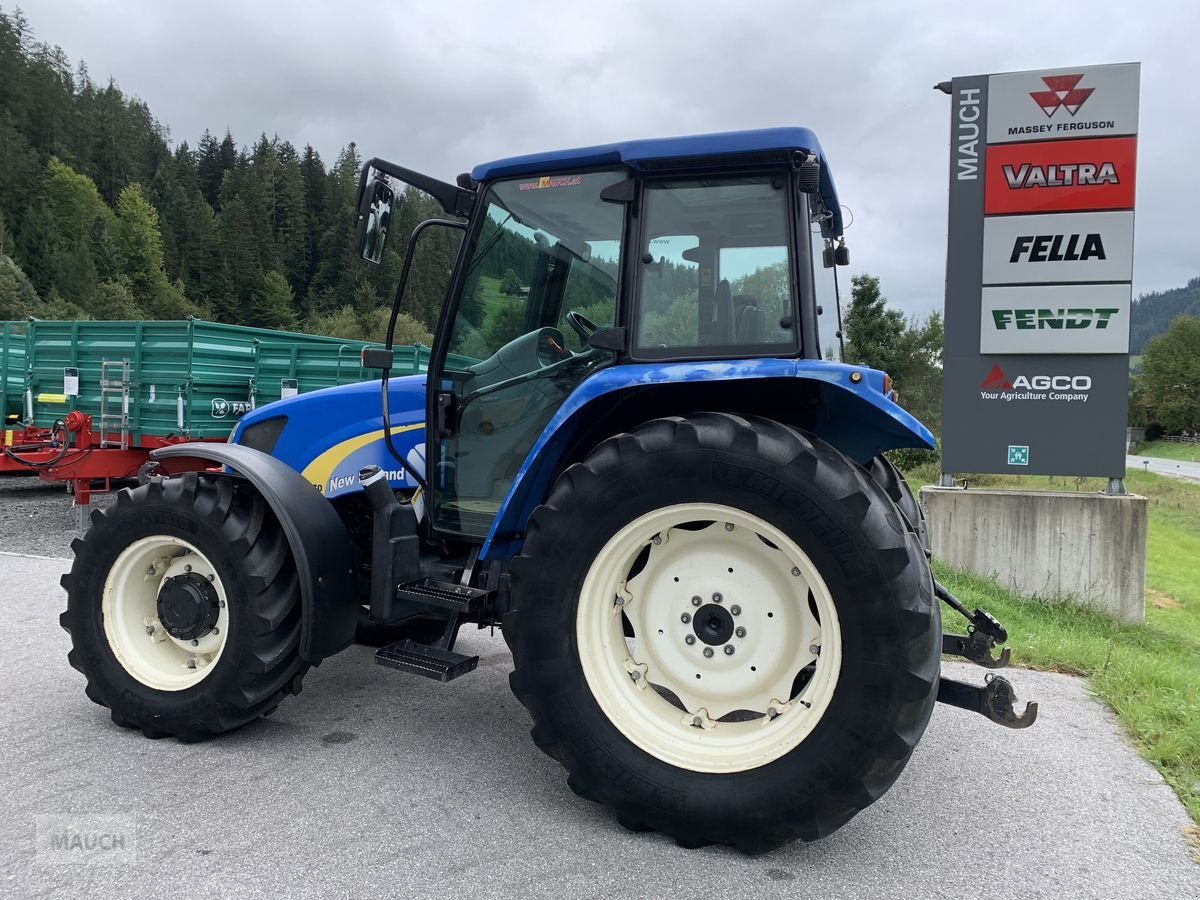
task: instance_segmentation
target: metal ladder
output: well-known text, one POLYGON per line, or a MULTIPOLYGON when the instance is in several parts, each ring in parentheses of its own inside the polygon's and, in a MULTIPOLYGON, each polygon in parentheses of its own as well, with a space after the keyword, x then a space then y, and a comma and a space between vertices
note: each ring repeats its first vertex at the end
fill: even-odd
POLYGON ((120 361, 103 359, 101 363, 100 390, 99 442, 100 448, 118 448, 124 450, 129 449, 130 361, 126 359, 120 361), (119 379, 115 378, 115 374, 119 374, 119 379))

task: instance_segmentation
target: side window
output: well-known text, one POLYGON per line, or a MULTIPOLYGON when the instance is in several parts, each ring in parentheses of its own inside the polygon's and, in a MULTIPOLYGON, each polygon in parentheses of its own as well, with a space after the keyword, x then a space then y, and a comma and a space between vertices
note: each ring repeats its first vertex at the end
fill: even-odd
POLYGON ((811 242, 816 302, 821 311, 818 317, 818 340, 822 358, 827 360, 842 361, 842 341, 839 332, 840 317, 835 279, 837 271, 836 267, 824 268, 822 264, 822 255, 825 244, 819 230, 812 234, 811 242))
POLYGON ((647 183, 643 211, 646 244, 641 250, 639 302, 634 345, 643 357, 670 356, 691 350, 698 356, 742 356, 792 352, 799 346, 789 250, 788 207, 784 177, 764 175, 647 183))
POLYGON ((712 296, 713 271, 711 262, 702 269, 695 255, 699 245, 699 237, 692 235, 661 235, 650 240, 649 250, 643 257, 638 346, 660 348, 698 345, 699 341, 700 286, 703 280, 706 295, 712 296))

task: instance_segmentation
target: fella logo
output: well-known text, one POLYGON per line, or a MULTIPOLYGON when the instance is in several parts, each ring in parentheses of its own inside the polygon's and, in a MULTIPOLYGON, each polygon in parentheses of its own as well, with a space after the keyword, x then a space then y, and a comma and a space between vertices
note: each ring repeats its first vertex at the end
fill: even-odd
POLYGON ((1136 137, 1118 137, 992 145, 986 148, 984 213, 989 215, 1015 213, 1132 209, 1134 200, 1136 137))

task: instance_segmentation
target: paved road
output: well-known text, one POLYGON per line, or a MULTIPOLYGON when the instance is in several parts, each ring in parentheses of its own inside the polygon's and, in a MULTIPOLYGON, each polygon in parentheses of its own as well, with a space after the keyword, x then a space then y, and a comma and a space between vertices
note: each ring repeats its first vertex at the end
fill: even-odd
MULTIPOLYGON (((660 835, 626 833, 605 810, 572 796, 557 765, 532 748, 526 715, 506 689, 510 659, 499 637, 464 633, 462 645, 481 655, 480 670, 447 686, 375 667, 366 648, 354 648, 311 673, 301 696, 286 702, 274 716, 206 745, 149 740, 114 726, 82 693, 82 678, 66 665, 67 637, 57 626, 64 561, 0 555, 0 724, 0 793, 6 810, 0 836, 0 894, 146 897, 593 897, 1046 898, 1200 898, 1200 866, 1191 860, 1182 831, 1189 821, 1176 796, 1119 735, 1117 723, 1076 678, 1032 672, 1014 673, 1021 696, 1041 700, 1041 719, 1028 731, 1010 732, 969 713, 940 706, 910 766, 889 794, 828 840, 750 859, 720 847, 687 852, 660 835), (72 819, 97 824, 128 834, 126 848, 97 855, 110 864, 62 862, 71 852, 38 850, 37 830, 72 819)), ((975 679, 981 670, 955 667, 975 679)))
POLYGON ((1189 480, 1200 481, 1200 462, 1179 461, 1154 457, 1127 455, 1127 468, 1142 471, 1147 468, 1150 472, 1189 480))

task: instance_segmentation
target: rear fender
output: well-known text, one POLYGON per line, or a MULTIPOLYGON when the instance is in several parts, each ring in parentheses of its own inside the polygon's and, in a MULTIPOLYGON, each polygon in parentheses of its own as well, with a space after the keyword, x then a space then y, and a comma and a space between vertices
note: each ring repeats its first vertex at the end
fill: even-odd
MULTIPOLYGON (((589 420, 636 392, 643 397, 648 389, 662 388, 662 404, 650 419, 687 412, 672 404, 670 388, 682 385, 745 383, 747 396, 770 385, 784 385, 783 398, 796 400, 790 408, 782 408, 772 416, 784 422, 801 422, 800 397, 816 395, 816 407, 805 427, 862 464, 885 450, 912 447, 933 449, 937 444, 929 430, 885 393, 885 373, 863 367, 825 361, 765 358, 733 361, 618 365, 603 369, 586 378, 559 409, 530 451, 510 487, 480 553, 483 558, 509 558, 520 550, 525 521, 546 495, 577 435, 589 425, 589 420)), ((736 404, 726 404, 720 411, 739 412, 736 404)))
POLYGON ((156 460, 184 456, 208 460, 228 467, 242 476, 258 490, 282 526, 295 562, 302 599, 301 657, 314 665, 348 646, 354 641, 360 600, 357 579, 358 564, 357 551, 332 505, 297 472, 281 461, 252 448, 235 444, 183 443, 157 449, 149 454, 156 460))

